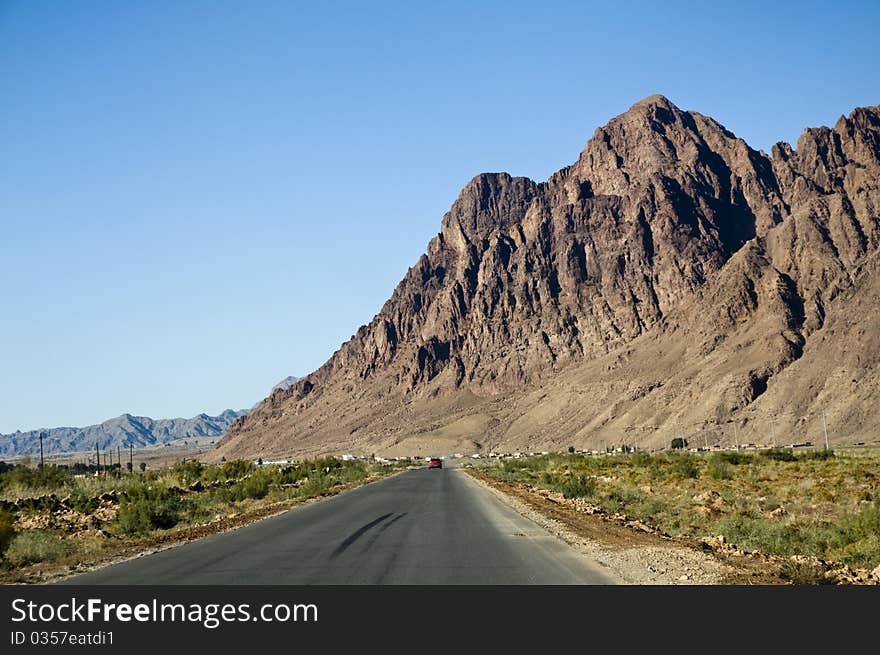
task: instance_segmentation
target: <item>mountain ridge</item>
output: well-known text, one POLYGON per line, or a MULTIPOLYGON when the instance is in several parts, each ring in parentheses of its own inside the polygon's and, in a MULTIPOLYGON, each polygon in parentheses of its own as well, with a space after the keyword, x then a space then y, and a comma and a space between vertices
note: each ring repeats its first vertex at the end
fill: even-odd
POLYGON ((246 414, 247 410, 236 410, 228 409, 215 416, 202 413, 190 418, 157 419, 125 413, 97 424, 83 427, 60 427, 29 430, 0 435, 0 456, 36 455, 40 453, 39 434, 43 433, 43 447, 45 455, 69 452, 93 451, 96 445, 102 450, 119 447, 124 448, 132 447, 139 448, 159 445, 179 439, 194 437, 222 436, 235 419, 246 414))
MULTIPOLYGON (((665 439, 675 424, 753 420, 744 415, 773 396, 785 371, 807 353, 815 358, 814 334, 822 331, 831 315, 848 312, 835 300, 857 283, 856 272, 869 272, 858 284, 869 296, 878 284, 866 261, 875 254, 880 236, 878 173, 880 169, 880 112, 877 107, 857 108, 830 128, 806 128, 794 149, 780 141, 769 155, 754 149, 712 118, 680 109, 661 95, 647 97, 596 130, 576 161, 540 183, 503 173, 483 173, 470 180, 441 221, 441 229, 371 322, 338 349, 324 365, 286 390, 276 390, 249 416, 236 421, 216 452, 234 454, 257 450, 280 454, 331 452, 356 448, 391 450, 445 443, 497 447, 571 439, 583 445, 621 436, 620 430, 653 427, 646 444, 665 439), (513 409, 539 387, 612 359, 594 378, 606 381, 598 396, 604 398, 631 343, 648 354, 661 344, 678 351, 687 340, 678 363, 663 360, 632 377, 648 377, 647 391, 610 417, 604 405, 588 402, 571 416, 545 402, 513 409), (713 371, 692 372, 679 391, 695 399, 691 408, 657 404, 651 395, 689 370, 686 363, 711 361, 718 358, 713 371), (524 417, 551 416, 549 424, 533 418, 518 428, 524 417), (492 406, 505 397, 506 409, 492 406)), ((858 433, 876 419, 850 420, 847 400, 835 392, 842 423, 858 433)), ((877 376, 876 351, 869 348, 867 386, 873 389, 877 376)), ((822 392, 800 402, 802 411, 814 412, 822 392)), ((592 385, 574 381, 553 402, 592 385)))

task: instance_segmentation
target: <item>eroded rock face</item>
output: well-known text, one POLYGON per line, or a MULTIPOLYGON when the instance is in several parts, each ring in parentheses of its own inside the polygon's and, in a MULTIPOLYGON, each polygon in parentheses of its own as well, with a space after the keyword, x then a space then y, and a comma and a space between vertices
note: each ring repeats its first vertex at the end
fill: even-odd
MULTIPOLYGON (((239 420, 221 445, 222 451, 327 452, 355 443, 388 445, 408 429, 427 431, 472 413, 490 417, 481 443, 503 444, 517 436, 516 421, 535 412, 538 401, 496 411, 487 405, 500 394, 520 397, 569 373, 568 393, 588 374, 592 385, 627 361, 654 358, 631 373, 648 379, 620 410, 596 428, 624 420, 662 425, 667 420, 723 420, 751 406, 773 386, 774 377, 801 358, 812 334, 822 330, 837 296, 854 286, 880 240, 880 112, 877 107, 858 109, 831 128, 807 129, 793 151, 786 143, 774 146, 771 157, 754 150, 711 118, 679 109, 662 96, 650 96, 596 131, 575 163, 540 183, 502 173, 480 174, 467 185, 442 220, 440 231, 370 324, 362 327, 323 366, 288 389, 275 392, 247 417, 239 420), (717 376, 703 371, 681 380, 677 392, 700 398, 699 407, 678 411, 651 395, 702 358, 716 359, 717 376), (669 363, 652 351, 667 343, 671 350, 685 343, 682 357, 669 363)), ((602 413, 586 397, 583 411, 551 413, 567 436, 589 439, 583 428, 602 413)))

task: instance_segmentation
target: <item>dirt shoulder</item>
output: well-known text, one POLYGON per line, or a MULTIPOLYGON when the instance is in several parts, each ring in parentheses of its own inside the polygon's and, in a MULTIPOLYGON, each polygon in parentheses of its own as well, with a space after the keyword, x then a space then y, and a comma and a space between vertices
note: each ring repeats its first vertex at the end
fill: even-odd
POLYGON ((780 577, 778 564, 750 554, 737 552, 710 544, 674 539, 640 522, 615 519, 606 514, 592 513, 563 498, 560 494, 539 489, 524 484, 504 482, 478 469, 464 468, 466 472, 491 493, 524 515, 565 541, 588 557, 610 568, 629 583, 641 585, 753 585, 786 584, 786 580, 780 577))

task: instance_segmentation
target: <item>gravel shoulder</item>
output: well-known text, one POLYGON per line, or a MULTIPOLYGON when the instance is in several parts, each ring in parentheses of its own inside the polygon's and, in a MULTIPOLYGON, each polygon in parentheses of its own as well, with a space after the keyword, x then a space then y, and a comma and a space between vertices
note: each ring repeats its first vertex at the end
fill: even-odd
POLYGON ((567 543, 585 556, 607 567, 629 584, 650 585, 780 584, 785 582, 764 562, 742 555, 713 551, 696 544, 680 541, 663 535, 640 523, 622 524, 601 515, 593 515, 577 509, 575 505, 565 502, 561 495, 523 485, 504 482, 476 469, 466 467, 466 472, 484 488, 520 513, 567 543))

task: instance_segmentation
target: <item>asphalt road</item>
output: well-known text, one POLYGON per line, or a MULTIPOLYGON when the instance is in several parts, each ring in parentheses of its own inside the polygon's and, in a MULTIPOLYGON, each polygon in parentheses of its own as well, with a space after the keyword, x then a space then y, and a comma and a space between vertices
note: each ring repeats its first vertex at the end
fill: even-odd
POLYGON ((66 579, 67 584, 512 584, 614 584, 615 578, 598 564, 593 563, 482 488, 464 473, 453 469, 430 470, 426 468, 406 472, 229 532, 209 537, 66 579))

